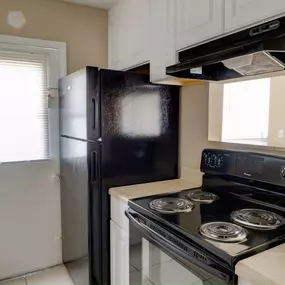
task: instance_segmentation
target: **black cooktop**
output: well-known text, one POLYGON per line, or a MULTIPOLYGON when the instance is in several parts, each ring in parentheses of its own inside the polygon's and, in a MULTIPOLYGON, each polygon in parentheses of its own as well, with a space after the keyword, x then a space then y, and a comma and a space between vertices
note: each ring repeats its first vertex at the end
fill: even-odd
POLYGON ((244 209, 260 209, 272 212, 285 218, 285 195, 267 192, 250 187, 245 186, 232 183, 228 185, 208 187, 186 190, 181 192, 164 195, 153 196, 130 200, 129 203, 130 208, 141 214, 150 218, 179 236, 185 240, 205 249, 226 261, 231 265, 241 259, 285 241, 285 227, 282 226, 276 229, 265 230, 255 229, 239 224, 233 221, 230 216, 233 211, 244 209), (167 214, 161 213, 150 208, 150 203, 156 199, 163 197, 182 198, 186 198, 188 194, 198 190, 212 193, 218 196, 218 199, 206 204, 193 201, 194 207, 191 211, 185 213, 167 214), (241 227, 246 230, 247 236, 245 240, 238 242, 222 242, 210 239, 202 236, 199 230, 202 225, 211 222, 224 222, 233 223, 241 227))

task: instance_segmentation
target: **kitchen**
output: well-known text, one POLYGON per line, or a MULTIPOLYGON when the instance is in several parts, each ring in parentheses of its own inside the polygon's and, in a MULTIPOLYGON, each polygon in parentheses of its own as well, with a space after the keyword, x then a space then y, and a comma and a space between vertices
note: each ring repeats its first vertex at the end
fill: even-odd
MULTIPOLYGON (((258 22, 279 17, 284 9, 284 4, 280 1, 270 5, 264 1, 257 11, 256 6, 256 1, 242 1, 238 4, 234 1, 215 1, 215 6, 211 0, 195 4, 196 10, 194 10, 192 1, 160 1, 152 1, 151 9, 143 2, 137 2, 133 5, 128 5, 127 1, 123 1, 109 10, 109 65, 105 64, 107 57, 99 55, 95 61, 91 55, 92 61, 86 58, 87 52, 83 51, 85 57, 80 64, 78 54, 81 48, 74 52, 73 66, 69 67, 68 74, 82 68, 86 65, 91 65, 118 70, 127 70, 150 61, 150 77, 152 82, 170 81, 166 73, 166 67, 176 64, 177 51, 220 36, 225 33, 253 25, 258 22), (123 35, 130 35, 122 40, 123 35), (223 14, 224 10, 230 13, 223 14), (113 30, 115 36, 111 37, 113 30), (130 21, 133 25, 127 25, 130 21), (140 33, 135 32, 139 29, 140 33), (149 53, 148 49, 153 52, 149 53)), ((263 147, 243 146, 218 142, 214 139, 208 140, 208 109, 209 101, 213 98, 208 94, 211 87, 205 83, 181 88, 180 101, 180 136, 179 140, 180 150, 180 174, 181 178, 189 181, 189 186, 181 186, 180 190, 201 185, 200 159, 204 148, 215 148, 250 150, 256 152, 265 152, 277 155, 282 155, 282 148, 274 147, 263 147)), ((28 31, 24 26, 22 34, 18 29, 4 30, 2 34, 12 34, 24 37, 42 38, 42 36, 28 31)), ((76 44, 72 41, 66 44, 70 53, 76 44)), ((60 39, 54 38, 50 34, 43 39, 59 40, 65 42, 64 36, 60 39)), ((82 9, 72 4, 66 4, 65 8, 82 9)), ((21 10, 25 11, 25 7, 16 7, 9 7, 10 10, 21 10)), ((97 33, 101 33, 107 27, 103 26, 97 33)), ((174 78, 173 80, 180 84, 182 80, 174 78)), ((100 40, 107 43, 103 34, 100 40)), ((59 8, 58 4, 53 3, 54 8, 59 8)), ((100 10, 102 14, 108 12, 100 10)), ((96 47, 98 39, 96 43, 91 43, 96 47)), ((98 26, 98 23, 91 23, 98 26)), ((93 11, 97 9, 89 8, 93 11)), ((27 21, 27 25, 31 22, 27 21)))

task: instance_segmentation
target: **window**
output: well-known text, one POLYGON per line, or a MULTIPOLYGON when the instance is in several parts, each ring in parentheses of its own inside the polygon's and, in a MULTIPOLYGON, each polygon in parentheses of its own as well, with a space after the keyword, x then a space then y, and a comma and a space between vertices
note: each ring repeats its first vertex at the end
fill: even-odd
POLYGON ((268 140, 269 126, 270 89, 271 83, 271 78, 264 78, 266 79, 261 79, 246 81, 224 84, 223 117, 222 141, 251 142, 250 141, 260 142, 261 145, 266 144, 268 140))
POLYGON ((0 163, 9 162, 24 161, 41 160, 49 158, 48 96, 47 79, 47 57, 43 54, 23 53, 6 51, 0 50, 0 163))

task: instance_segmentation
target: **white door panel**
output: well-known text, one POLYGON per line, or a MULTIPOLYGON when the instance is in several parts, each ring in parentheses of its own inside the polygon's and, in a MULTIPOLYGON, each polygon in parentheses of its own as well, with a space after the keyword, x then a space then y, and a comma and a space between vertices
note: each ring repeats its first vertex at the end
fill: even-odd
POLYGON ((59 181, 54 180, 57 173, 53 171, 58 167, 47 161, 42 162, 26 163, 17 163, 8 165, 0 165, 0 179, 1 183, 0 192, 1 197, 0 202, 0 215, 1 235, 0 252, 1 250, 0 265, 0 279, 1 279, 58 264, 62 261, 60 206, 60 200, 59 181))

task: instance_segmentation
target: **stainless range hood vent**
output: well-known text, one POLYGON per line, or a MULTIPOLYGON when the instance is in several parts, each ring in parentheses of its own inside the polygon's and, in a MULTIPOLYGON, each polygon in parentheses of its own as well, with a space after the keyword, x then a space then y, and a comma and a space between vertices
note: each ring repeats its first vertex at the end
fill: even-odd
POLYGON ((271 75, 275 73, 285 72, 285 16, 281 18, 225 36, 179 52, 178 57, 179 60, 177 64, 167 67, 166 72, 169 76, 191 80, 216 81, 236 80, 240 78, 264 75, 271 75))
POLYGON ((263 51, 264 52, 260 52, 243 56, 237 57, 230 59, 222 61, 227 68, 232 69, 244 76, 249 76, 280 71, 285 70, 285 64, 281 62, 267 52, 263 51))

